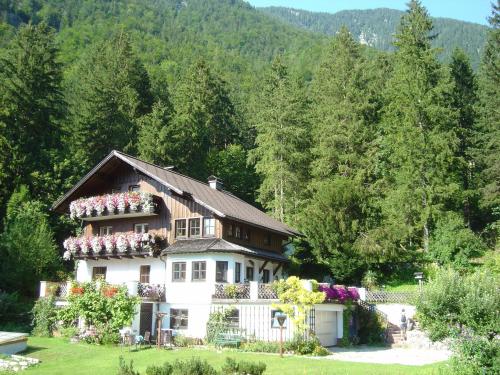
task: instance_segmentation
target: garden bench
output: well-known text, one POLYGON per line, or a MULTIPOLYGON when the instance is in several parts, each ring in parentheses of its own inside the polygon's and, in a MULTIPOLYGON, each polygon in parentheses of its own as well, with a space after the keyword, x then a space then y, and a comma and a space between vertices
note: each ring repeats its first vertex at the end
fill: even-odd
POLYGON ((234 346, 239 347, 242 341, 243 341, 243 337, 241 335, 232 333, 219 333, 214 341, 214 343, 217 347, 230 346, 234 346))

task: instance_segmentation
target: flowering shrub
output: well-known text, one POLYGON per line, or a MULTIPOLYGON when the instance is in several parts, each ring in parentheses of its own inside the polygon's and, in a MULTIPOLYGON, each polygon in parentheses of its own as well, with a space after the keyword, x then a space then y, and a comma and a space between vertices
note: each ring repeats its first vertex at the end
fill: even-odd
POLYGON ((139 283, 138 286, 138 292, 139 296, 151 299, 158 300, 162 299, 165 293, 165 289, 164 286, 160 285, 151 284, 143 283, 139 283))
POLYGON ((62 259, 67 260, 71 259, 71 256, 78 253, 87 254, 91 253, 95 254, 99 254, 104 250, 110 254, 115 252, 124 253, 128 252, 130 250, 136 252, 143 250, 149 252, 152 256, 152 252, 158 247, 156 245, 161 241, 160 237, 155 238, 151 233, 137 234, 132 234, 107 235, 103 237, 99 236, 93 236, 89 237, 85 236, 79 237, 71 237, 65 240, 63 244, 65 251, 62 259))
POLYGON ((352 287, 347 288, 343 286, 335 285, 336 286, 319 285, 317 289, 325 294, 326 300, 333 301, 337 301, 343 303, 349 300, 355 300, 359 299, 359 294, 356 288, 352 287))
POLYGON ((100 216, 106 214, 114 214, 117 209, 121 214, 129 210, 129 212, 137 212, 141 210, 145 212, 152 212, 154 209, 153 194, 142 192, 127 192, 123 193, 116 193, 103 196, 98 196, 86 198, 82 198, 70 203, 70 218, 78 218, 94 216, 100 216))

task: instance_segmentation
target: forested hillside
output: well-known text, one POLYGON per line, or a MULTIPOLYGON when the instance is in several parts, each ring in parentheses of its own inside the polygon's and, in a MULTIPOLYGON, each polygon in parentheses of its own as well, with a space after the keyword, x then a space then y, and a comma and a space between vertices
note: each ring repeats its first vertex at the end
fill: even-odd
POLYGON ((412 279, 415 269, 431 274, 435 267, 452 266, 464 273, 482 263, 498 272, 498 247, 500 204, 499 183, 499 22, 496 8, 478 71, 473 70, 469 53, 454 48, 447 63, 433 47, 433 21, 418 1, 411 1, 407 12, 398 19, 392 52, 381 52, 360 42, 357 34, 344 27, 333 37, 298 29, 270 17, 238 0, 112 0, 35 0, 24 2, 0 1, 0 260, 0 288, 33 297, 38 279, 66 278, 73 265, 62 262, 59 255, 63 238, 80 230, 78 223, 49 212, 49 206, 113 148, 161 165, 175 165, 182 172, 204 181, 211 173, 220 177, 230 191, 300 230, 306 236, 296 239, 290 272, 321 279, 328 274, 345 283, 412 279))
MULTIPOLYGON (((360 42, 384 51, 393 51, 393 37, 396 31, 400 19, 404 12, 398 10, 383 8, 367 10, 347 10, 334 13, 311 12, 303 10, 283 7, 266 7, 258 9, 265 13, 292 25, 314 32, 329 35, 335 35, 342 26, 346 26, 360 42)), ((444 49, 440 58, 449 62, 454 48, 461 48, 470 56, 472 65, 478 67, 487 35, 488 27, 482 25, 446 18, 433 18, 435 39, 433 41, 433 46, 444 49)))

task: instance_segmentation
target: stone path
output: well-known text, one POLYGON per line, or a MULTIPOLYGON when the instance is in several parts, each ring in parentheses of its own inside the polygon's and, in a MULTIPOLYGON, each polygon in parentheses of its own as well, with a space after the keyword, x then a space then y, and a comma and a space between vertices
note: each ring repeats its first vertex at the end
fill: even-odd
POLYGON ((402 348, 368 347, 346 348, 335 348, 331 348, 332 355, 324 357, 328 359, 356 362, 387 364, 398 364, 419 366, 447 360, 452 353, 448 350, 407 349, 402 348))

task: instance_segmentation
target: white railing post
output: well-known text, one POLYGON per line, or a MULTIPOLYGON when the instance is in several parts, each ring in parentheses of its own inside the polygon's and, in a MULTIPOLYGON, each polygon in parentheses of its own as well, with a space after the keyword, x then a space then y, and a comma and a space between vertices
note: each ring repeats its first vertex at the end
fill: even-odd
POLYGON ((47 289, 47 282, 45 281, 40 281, 40 290, 39 297, 46 297, 47 289))
POLYGON ((362 287, 364 288, 357 288, 359 296, 360 296, 360 300, 365 301, 366 301, 366 288, 362 287))
POLYGON ((250 300, 258 300, 258 282, 256 281, 251 281, 249 282, 250 286, 250 300))

